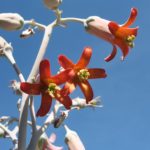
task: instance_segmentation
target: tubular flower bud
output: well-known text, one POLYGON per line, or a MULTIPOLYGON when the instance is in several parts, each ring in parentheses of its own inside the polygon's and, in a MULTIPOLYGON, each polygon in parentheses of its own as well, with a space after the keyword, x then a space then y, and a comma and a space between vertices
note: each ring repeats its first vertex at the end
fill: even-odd
POLYGON ((61 4, 62 0, 44 0, 44 5, 45 3, 46 7, 52 10, 58 9, 56 8, 61 4))
POLYGON ((71 130, 65 125, 64 128, 65 126, 66 133, 65 137, 65 141, 68 146, 68 149, 71 150, 85 150, 85 148, 80 138, 76 132, 71 130))
POLYGON ((4 29, 5 30, 11 31, 21 29, 22 28, 24 24, 24 20, 23 17, 16 13, 1 13, 0 16, 0 28, 4 29))

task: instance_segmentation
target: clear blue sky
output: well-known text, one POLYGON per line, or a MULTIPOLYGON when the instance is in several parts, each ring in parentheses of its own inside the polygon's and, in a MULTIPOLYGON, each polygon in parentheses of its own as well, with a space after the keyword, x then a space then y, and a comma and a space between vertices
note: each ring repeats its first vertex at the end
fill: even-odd
MULTIPOLYGON (((65 28, 57 27, 54 32, 45 57, 50 59, 51 63, 52 72, 56 73, 59 68, 57 58, 59 54, 65 54, 76 62, 85 46, 91 46, 93 49, 93 55, 91 60, 90 67, 100 67, 106 69, 108 76, 106 79, 91 81, 95 96, 101 96, 104 107, 96 110, 88 109, 77 111, 73 111, 70 116, 66 121, 70 128, 76 130, 85 144, 86 150, 150 150, 150 100, 150 73, 149 69, 150 61, 149 38, 150 30, 149 32, 150 23, 149 19, 150 9, 150 1, 146 0, 125 0, 127 1, 113 0, 64 0, 64 1, 60 8, 63 10, 63 17, 73 17, 86 18, 95 15, 108 19, 113 20, 121 24, 125 22, 129 15, 132 7, 138 8, 139 12, 137 19, 133 26, 140 26, 138 36, 135 42, 135 47, 130 52, 126 59, 122 63, 120 60, 121 52, 118 48, 118 53, 114 60, 109 63, 104 62, 103 58, 111 52, 112 48, 110 44, 104 41, 86 33, 82 25, 77 23, 70 23, 66 29, 65 28)), ((11 42, 14 49, 14 55, 18 64, 26 78, 27 78, 39 48, 43 33, 39 32, 34 36, 26 40, 18 38, 21 31, 13 32, 8 32, 0 30, 0 35, 4 37, 7 41, 11 42)), ((47 24, 54 20, 55 17, 53 13, 43 6, 42 0, 32 0, 28 1, 22 0, 1 0, 0 5, 0 13, 5 12, 16 12, 21 14, 26 19, 34 19, 40 23, 47 24)), ((19 97, 14 94, 8 86, 9 86, 11 80, 17 79, 16 75, 7 60, 3 58, 0 58, 0 103, 0 116, 7 115, 18 116, 16 105, 16 103, 19 97)), ((63 145, 66 150, 63 137, 65 133, 62 127, 59 129, 53 129, 51 126, 48 130, 48 135, 53 131, 58 135, 57 142, 58 145, 63 145)), ((0 149, 4 150, 8 150, 11 143, 7 140, 0 139, 0 149)), ((83 97, 82 93, 79 90, 72 94, 72 98, 78 96, 83 97)), ((35 102, 38 109, 40 101, 40 97, 36 97, 35 102)), ((41 123, 44 119, 39 118, 37 122, 41 123)))

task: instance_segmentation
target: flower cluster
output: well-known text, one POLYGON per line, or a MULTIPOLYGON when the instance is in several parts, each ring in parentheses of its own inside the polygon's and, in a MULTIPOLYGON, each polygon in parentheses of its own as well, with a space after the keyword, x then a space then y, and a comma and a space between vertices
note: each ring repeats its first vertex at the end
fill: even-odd
POLYGON ((41 61, 39 69, 40 73, 40 80, 38 83, 34 83, 22 82, 20 86, 20 89, 24 92, 31 95, 42 95, 42 98, 41 105, 37 113, 37 116, 44 116, 49 112, 52 102, 53 98, 57 100, 62 104, 63 104, 66 109, 70 109, 72 104, 71 97, 70 99, 69 94, 73 92, 78 84, 86 98, 86 103, 89 103, 93 98, 93 91, 87 79, 103 78, 107 77, 106 76, 105 70, 100 68, 87 68, 87 66, 90 60, 92 54, 92 50, 90 47, 86 47, 83 52, 79 61, 75 64, 65 56, 64 55, 60 55, 59 57, 59 61, 60 65, 65 69, 56 75, 52 76, 50 70, 50 63, 49 61, 45 59, 46 60, 41 61), (65 83, 64 87, 62 89, 58 86, 62 84, 65 83))
MULTIPOLYGON (((72 105, 72 101, 69 96, 76 88, 78 84, 85 97, 87 105, 93 98, 93 91, 88 79, 104 78, 107 76, 104 69, 98 68, 89 68, 87 67, 89 63, 90 59, 92 55, 92 48, 86 47, 83 52, 80 58, 75 65, 70 59, 63 55, 58 56, 59 65, 64 69, 56 75, 52 77, 50 70, 50 61, 46 60, 41 61, 39 69, 40 71, 40 81, 37 83, 33 83, 21 82, 20 89, 24 92, 30 95, 42 95, 41 105, 37 113, 37 116, 45 116, 49 111, 52 103, 52 99, 56 99, 62 104, 63 104, 66 109, 70 109, 72 105), (65 85, 61 88, 58 86, 63 84, 65 85)), ((107 62, 111 60, 115 57, 117 50, 117 45, 122 51, 123 55, 122 60, 126 57, 129 51, 129 48, 132 48, 134 45, 134 40, 137 34, 138 27, 134 28, 128 28, 135 21, 137 14, 137 9, 132 7, 130 16, 128 20, 122 26, 113 21, 109 21, 96 16, 90 17, 85 21, 85 25, 87 32, 95 35, 109 42, 113 45, 113 50, 111 54, 107 57, 105 59, 107 62)), ((55 4, 51 1, 44 1, 47 7, 51 9, 55 9, 59 5, 60 1, 54 0, 55 4)))
MULTIPOLYGON (((28 79, 26 83, 23 75, 18 67, 12 54, 13 50, 12 46, 4 38, 0 36, 0 56, 5 56, 10 61, 20 80, 20 83, 13 79, 11 86, 15 93, 22 95, 22 101, 18 100, 18 109, 21 115, 19 119, 10 119, 9 117, 5 116, 0 119, 0 138, 11 137, 14 145, 15 145, 15 149, 23 149, 26 144, 26 127, 29 123, 32 127, 32 137, 29 145, 27 149, 52 150, 63 150, 63 147, 53 145, 56 139, 56 135, 52 133, 50 137, 48 137, 45 132, 49 124, 53 124, 55 128, 57 128, 64 124, 64 120, 68 117, 69 112, 74 109, 82 109, 86 107, 102 107, 100 97, 94 97, 94 93, 89 81, 91 79, 97 79, 106 78, 107 76, 105 69, 101 68, 88 68, 93 51, 91 47, 85 47, 78 61, 75 63, 66 56, 61 54, 58 58, 58 60, 61 70, 56 74, 52 76, 50 62, 48 59, 42 59, 46 51, 46 49, 54 27, 59 26, 66 26, 66 23, 70 21, 83 23, 82 24, 87 32, 100 38, 112 44, 113 49, 110 55, 105 58, 106 63, 110 61, 117 55, 117 47, 121 48, 122 54, 121 58, 123 61, 129 52, 129 49, 134 47, 134 41, 137 35, 138 27, 130 28, 136 19, 138 12, 136 8, 132 8, 129 18, 124 24, 120 25, 114 21, 110 21, 96 16, 91 16, 86 19, 74 18, 62 18, 62 12, 59 7, 63 0, 43 0, 44 5, 55 13, 57 19, 47 26, 32 20, 25 20, 19 13, 0 13, 0 29, 11 31, 21 30, 26 24, 31 25, 20 34, 20 38, 26 39, 35 34, 36 29, 45 31, 44 37, 38 54, 28 79), (48 117, 42 126, 36 125, 36 116, 44 117, 48 113, 52 105, 53 99, 57 100, 54 106, 54 110, 48 117), (41 103, 35 117, 33 100, 31 95, 41 95, 41 103), (71 99, 70 94, 74 92, 78 86, 85 98, 79 98, 71 99), (19 121, 19 129, 17 125, 12 132, 8 130, 8 125, 11 124, 12 120, 19 121), (30 105, 31 119, 31 123, 27 121, 28 107, 30 105), (58 110, 62 106, 68 110, 63 110, 59 116, 57 114, 58 110), (39 67, 39 76, 37 75, 39 67), (19 132, 18 137, 15 135, 19 132), (1 124, 3 121, 5 125, 1 124)), ((66 131, 65 140, 69 150, 86 150, 80 138, 76 132, 70 129, 65 124, 64 126, 66 131)))

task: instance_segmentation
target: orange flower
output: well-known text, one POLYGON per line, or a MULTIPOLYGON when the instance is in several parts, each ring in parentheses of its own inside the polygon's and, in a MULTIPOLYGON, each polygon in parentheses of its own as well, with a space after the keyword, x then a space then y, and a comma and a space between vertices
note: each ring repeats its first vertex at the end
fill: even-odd
POLYGON ((107 62, 113 59, 115 56, 117 52, 117 50, 116 46, 117 46, 121 49, 123 54, 122 59, 123 60, 127 55, 129 51, 129 46, 131 49, 134 45, 134 43, 133 42, 137 34, 138 27, 134 28, 129 28, 129 26, 133 24, 136 18, 137 14, 137 9, 132 7, 130 16, 128 19, 123 25, 120 25, 113 21, 109 21, 96 16, 90 17, 86 20, 86 26, 87 32, 105 40, 109 42, 113 45, 113 50, 111 54, 107 57, 105 59, 107 62))
POLYGON ((96 68, 86 68, 89 63, 92 53, 92 49, 90 47, 86 47, 83 52, 79 60, 76 64, 73 64, 73 62, 65 56, 64 55, 60 55, 59 58, 59 62, 61 66, 65 69, 69 69, 70 68, 74 71, 74 75, 65 85, 62 90, 62 92, 66 95, 71 93, 76 87, 76 85, 80 85, 79 86, 83 93, 86 99, 86 101, 87 103, 93 99, 93 91, 88 81, 88 79, 103 78, 107 77, 104 69, 96 68))
POLYGON ((70 78, 71 74, 71 69, 64 70, 64 71, 54 76, 51 76, 50 68, 50 64, 48 60, 42 60, 40 64, 40 82, 38 83, 32 83, 22 82, 20 86, 20 89, 24 92, 31 95, 42 95, 42 98, 41 105, 37 113, 37 116, 45 116, 48 112, 50 109, 52 101, 52 98, 54 98, 56 99, 65 106, 66 109, 70 109, 72 102, 69 96, 65 96, 60 93, 60 88, 57 86, 65 82, 70 78))

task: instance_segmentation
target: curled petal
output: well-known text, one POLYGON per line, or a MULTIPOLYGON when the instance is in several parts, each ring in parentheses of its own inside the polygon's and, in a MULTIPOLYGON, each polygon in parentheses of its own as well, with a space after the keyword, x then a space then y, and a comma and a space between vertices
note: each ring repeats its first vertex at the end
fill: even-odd
POLYGON ((138 27, 134 28, 132 28, 120 27, 117 23, 113 22, 110 22, 108 25, 110 32, 116 37, 124 39, 130 35, 132 35, 136 36, 137 34, 138 27))
POLYGON ((131 11, 131 13, 128 19, 122 26, 123 27, 128 27, 133 24, 136 19, 137 15, 138 12, 136 8, 132 8, 131 11))
POLYGON ((79 60, 76 65, 76 67, 83 68, 85 68, 89 63, 92 53, 92 48, 88 47, 86 47, 83 52, 79 60))
POLYGON ((39 95, 41 92, 41 85, 40 84, 36 84, 24 82, 22 82, 20 86, 20 89, 24 92, 31 95, 39 95))
POLYGON ((74 72, 72 69, 68 69, 66 70, 65 70, 56 75, 52 77, 51 76, 51 80, 56 84, 59 85, 64 83, 70 79, 72 79, 73 78, 75 73, 74 72))
POLYGON ((67 82, 61 90, 62 94, 66 96, 67 95, 68 95, 74 91, 76 87, 76 84, 72 82, 67 82))
POLYGON ((39 68, 40 72, 40 80, 42 81, 47 78, 50 78, 51 73, 50 72, 50 64, 49 60, 45 59, 46 60, 42 60, 40 64, 40 70, 39 68))
POLYGON ((50 96, 46 93, 42 93, 42 99, 40 107, 36 115, 36 116, 40 116, 40 117, 44 116, 49 112, 52 102, 52 97, 50 96))
POLYGON ((128 55, 129 51, 129 47, 128 46, 125 42, 125 41, 118 39, 116 39, 116 44, 118 45, 122 52, 123 53, 122 60, 124 60, 124 58, 128 55))
POLYGON ((105 78, 107 76, 105 70, 104 69, 96 68, 91 68, 93 69, 88 69, 88 71, 90 74, 91 75, 87 78, 91 79, 100 78, 105 78))
POLYGON ((93 99, 93 91, 88 81, 86 80, 83 82, 78 82, 78 84, 82 91, 86 99, 86 103, 87 103, 93 99))
POLYGON ((70 109, 72 104, 72 102, 69 96, 66 96, 62 95, 61 91, 57 90, 54 94, 55 98, 62 104, 63 104, 66 109, 70 109))
POLYGON ((112 52, 109 56, 108 55, 105 59, 105 61, 108 62, 110 61, 116 56, 117 50, 116 46, 114 44, 112 52))
POLYGON ((63 55, 61 55, 58 57, 59 63, 64 69, 73 68, 74 66, 73 62, 65 56, 63 55))

